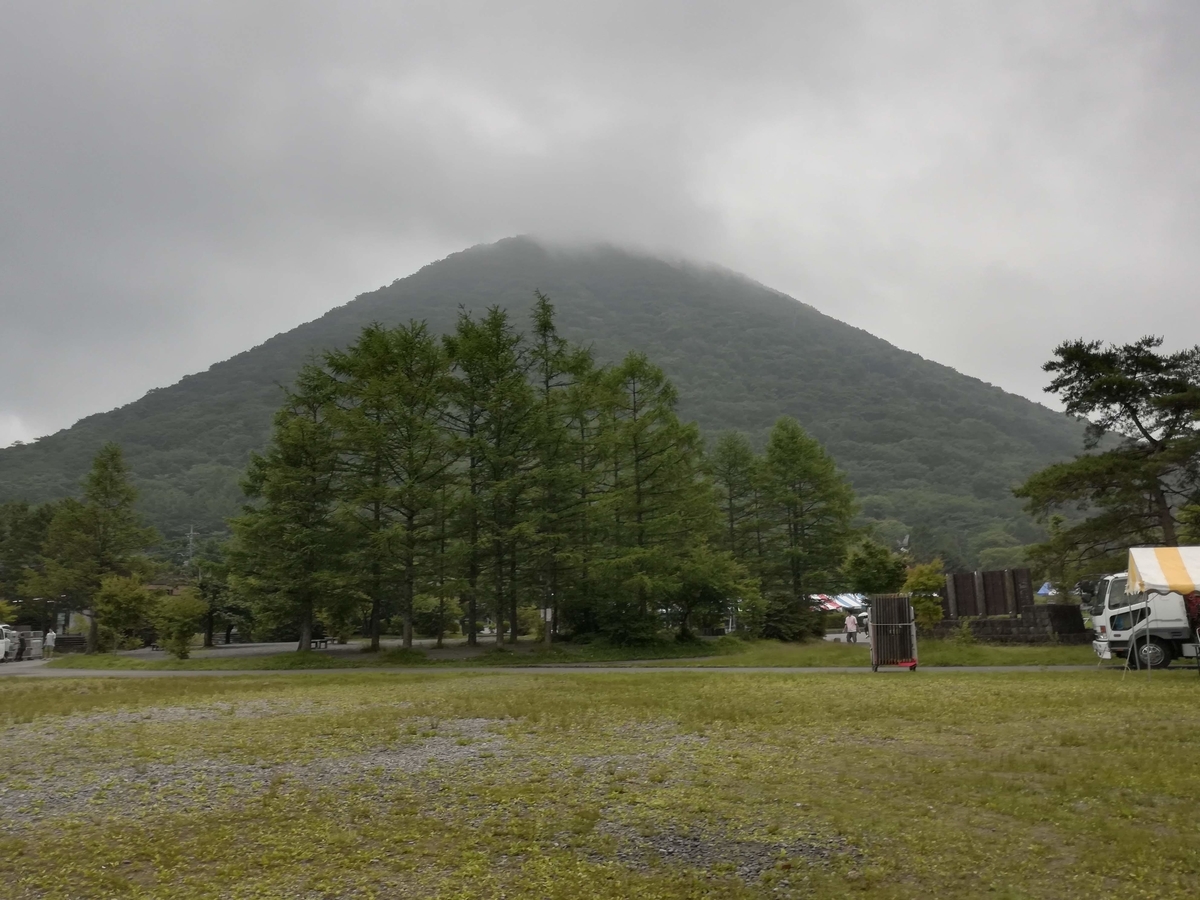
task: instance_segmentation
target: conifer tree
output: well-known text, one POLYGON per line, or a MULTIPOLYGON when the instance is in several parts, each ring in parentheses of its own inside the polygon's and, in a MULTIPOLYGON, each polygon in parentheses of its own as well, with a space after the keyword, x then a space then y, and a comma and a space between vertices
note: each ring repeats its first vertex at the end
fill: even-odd
MULTIPOLYGON (((324 360, 330 404, 328 423, 337 446, 337 474, 336 489, 340 510, 355 533, 353 570, 360 573, 361 590, 370 603, 368 630, 371 650, 379 650, 381 625, 403 579, 396 544, 396 517, 392 501, 393 486, 390 474, 398 455, 403 452, 395 427, 395 401, 397 366, 390 331, 377 323, 364 327, 356 343, 346 350, 327 353, 324 360)), ((313 378, 321 377, 314 369, 313 378)))
POLYGON ((276 416, 272 440, 264 455, 253 454, 242 490, 256 503, 231 522, 234 533, 230 556, 234 589, 254 602, 261 613, 299 625, 298 650, 310 650, 316 613, 350 601, 344 577, 348 534, 337 514, 338 488, 338 440, 329 418, 332 400, 330 380, 324 371, 310 365, 301 371, 296 387, 276 416))
POLYGON ((610 443, 612 482, 604 501, 608 516, 609 549, 604 565, 609 583, 608 630, 620 640, 633 640, 653 632, 656 612, 679 588, 686 559, 713 528, 715 509, 710 485, 702 478, 700 437, 694 425, 683 425, 675 415, 676 392, 660 370, 651 364, 642 353, 630 353, 610 377, 615 396, 610 443))
POLYGON ((772 605, 768 610, 767 633, 790 640, 818 631, 819 619, 808 600, 808 584, 818 576, 836 571, 845 557, 847 545, 852 535, 850 523, 854 512, 853 492, 834 462, 818 441, 807 434, 795 420, 785 417, 778 419, 770 434, 766 454, 765 476, 773 527, 781 537, 782 552, 777 573, 781 583, 772 596, 772 605))
MULTIPOLYGON (((538 423, 536 398, 529 377, 532 366, 530 350, 503 310, 493 306, 479 322, 464 313, 449 347, 458 374, 455 415, 473 489, 467 524, 469 558, 487 565, 490 606, 496 617, 497 643, 502 643, 502 626, 507 617, 513 643, 520 628, 517 620, 519 556, 530 537, 528 505, 536 454, 538 423)), ((468 576, 483 574, 475 568, 468 576)))
POLYGON ((108 442, 100 449, 84 482, 82 500, 67 499, 59 505, 48 527, 39 571, 32 574, 24 589, 29 594, 65 595, 73 608, 92 608, 86 648, 90 654, 98 650, 100 627, 107 627, 94 602, 106 577, 140 577, 149 573, 151 567, 143 552, 158 539, 154 530, 143 526, 134 508, 137 492, 131 483, 120 446, 108 442))
POLYGON ((451 388, 449 356, 431 337, 422 322, 394 329, 391 338, 396 368, 391 409, 390 433, 399 450, 391 459, 388 476, 394 486, 387 501, 397 518, 398 554, 403 573, 402 612, 404 624, 404 648, 412 647, 414 602, 419 588, 436 587, 443 598, 445 585, 444 556, 447 551, 445 521, 448 486, 452 480, 453 448, 445 426, 451 388))

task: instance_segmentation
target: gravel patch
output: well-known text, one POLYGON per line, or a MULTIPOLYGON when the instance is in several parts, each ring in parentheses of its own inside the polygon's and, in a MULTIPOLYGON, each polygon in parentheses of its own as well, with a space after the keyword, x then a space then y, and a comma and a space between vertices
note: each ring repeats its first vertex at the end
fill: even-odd
POLYGON ((669 829, 649 835, 623 823, 603 822, 596 826, 595 833, 613 838, 617 844, 616 852, 608 856, 591 850, 587 855, 600 861, 615 860, 634 870, 645 870, 664 865, 698 870, 707 874, 733 876, 748 883, 759 881, 767 872, 825 865, 835 856, 858 853, 844 841, 750 840, 721 834, 669 829))
POLYGON ((417 741, 351 754, 317 758, 303 763, 245 764, 208 760, 116 766, 100 773, 66 773, 58 777, 36 776, 0 785, 0 833, 20 831, 44 819, 71 816, 104 817, 142 815, 166 809, 179 812, 224 808, 258 798, 269 792, 299 789, 312 792, 367 781, 382 787, 408 779, 432 766, 466 767, 505 753, 507 739, 496 731, 499 720, 481 719, 415 720, 415 724, 437 729, 437 734, 417 741))

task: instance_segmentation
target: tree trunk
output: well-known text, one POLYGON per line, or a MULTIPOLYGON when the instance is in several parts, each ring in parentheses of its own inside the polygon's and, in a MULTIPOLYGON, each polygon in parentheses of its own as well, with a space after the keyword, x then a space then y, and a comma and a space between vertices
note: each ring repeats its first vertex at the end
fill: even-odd
POLYGON ((231 641, 232 632, 234 627, 233 623, 228 623, 226 627, 224 636, 225 644, 229 645, 231 641))
POLYGON ((415 516, 411 513, 406 516, 405 547, 405 574, 403 623, 403 648, 412 649, 413 633, 412 621, 415 597, 415 516))
POLYGON ((494 607, 496 615, 495 630, 495 643, 498 648, 502 647, 504 639, 504 563, 502 542, 496 539, 493 543, 494 563, 494 607))
POLYGON ((1169 503, 1159 483, 1156 479, 1151 490, 1152 501, 1163 533, 1163 543, 1168 546, 1178 546, 1178 539, 1174 520, 1169 503))
POLYGON ((378 652, 380 648, 381 610, 381 599, 377 592, 372 598, 372 604, 369 623, 370 641, 370 650, 373 652, 378 652))
POLYGON ((297 651, 306 651, 311 650, 312 646, 313 616, 313 605, 311 600, 303 602, 300 620, 300 632, 297 651))
POLYGON ((89 623, 86 647, 86 653, 93 654, 98 652, 99 632, 97 618, 94 611, 88 617, 89 623))
POLYGON ((213 638, 215 627, 215 610, 210 606, 205 618, 205 629, 204 634, 203 647, 208 648, 213 648, 213 638))
POLYGON ((508 587, 509 599, 510 631, 510 642, 514 645, 518 643, 519 637, 517 582, 517 565, 516 542, 510 547, 509 562, 509 583, 508 587))

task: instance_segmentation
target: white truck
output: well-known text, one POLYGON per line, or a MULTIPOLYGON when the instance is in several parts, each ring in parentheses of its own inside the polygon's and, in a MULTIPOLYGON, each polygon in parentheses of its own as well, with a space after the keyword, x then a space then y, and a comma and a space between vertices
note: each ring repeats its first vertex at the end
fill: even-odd
POLYGON ((1128 571, 1106 576, 1099 581, 1091 611, 1094 634, 1093 649, 1099 657, 1125 659, 1135 668, 1165 668, 1175 659, 1196 657, 1200 636, 1200 595, 1196 595, 1196 583, 1190 580, 1190 561, 1200 567, 1200 548, 1132 548, 1128 571))
POLYGON ((4 624, 0 624, 0 662, 6 662, 15 658, 19 644, 17 632, 9 626, 4 624))

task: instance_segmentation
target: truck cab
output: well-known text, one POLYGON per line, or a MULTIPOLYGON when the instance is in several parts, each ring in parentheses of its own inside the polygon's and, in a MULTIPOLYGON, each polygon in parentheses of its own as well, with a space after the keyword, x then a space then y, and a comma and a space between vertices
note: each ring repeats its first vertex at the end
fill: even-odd
POLYGON ((1162 594, 1150 593, 1126 594, 1127 573, 1107 575, 1099 581, 1091 611, 1094 634, 1093 649, 1100 658, 1129 659, 1129 664, 1136 668, 1166 668, 1173 659, 1196 656, 1197 646, 1190 631, 1183 597, 1177 593, 1162 594))

